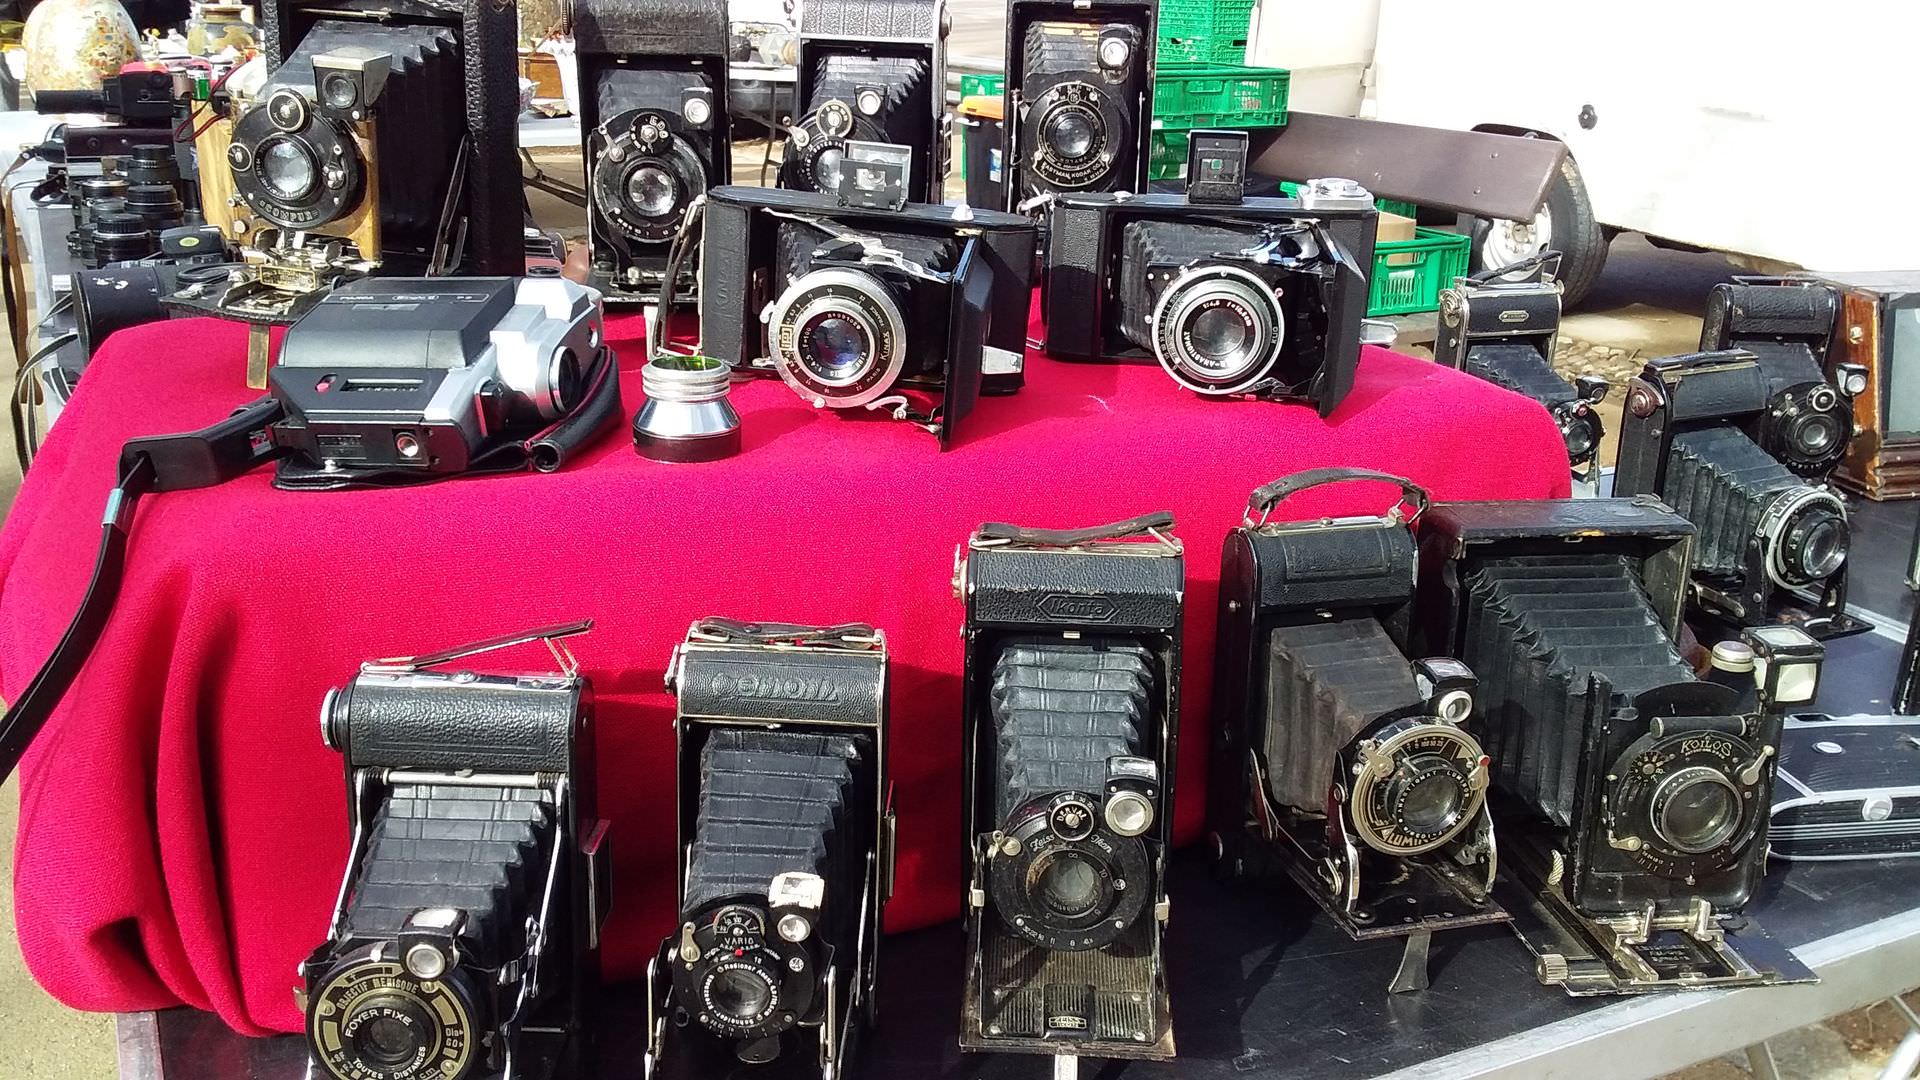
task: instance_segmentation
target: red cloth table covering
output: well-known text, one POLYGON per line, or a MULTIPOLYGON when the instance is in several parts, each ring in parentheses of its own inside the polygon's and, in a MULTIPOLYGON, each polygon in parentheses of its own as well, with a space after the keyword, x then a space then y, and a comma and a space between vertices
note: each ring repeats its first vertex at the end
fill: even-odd
MULTIPOLYGON (((636 977, 673 919, 672 704, 661 681, 670 650, 699 615, 826 623, 865 620, 885 629, 892 654, 892 768, 900 826, 898 886, 886 923, 899 931, 958 913, 960 605, 949 593, 954 549, 981 520, 1078 527, 1170 507, 1186 544, 1188 581, 1177 831, 1187 839, 1201 831, 1219 550, 1253 486, 1304 468, 1349 464, 1409 475, 1441 498, 1560 497, 1569 491, 1562 441, 1545 411, 1527 399, 1424 361, 1369 348, 1348 401, 1327 421, 1304 406, 1199 399, 1152 366, 1073 365, 1030 356, 1028 386, 1016 397, 983 400, 950 451, 905 423, 812 410, 776 380, 735 387, 745 446, 732 460, 677 466, 637 458, 623 428, 557 474, 465 479, 414 489, 345 493, 272 491, 266 468, 216 489, 152 495, 139 508, 122 599, 89 666, 24 762, 15 880, 19 941, 32 972, 55 997, 79 1009, 126 1010, 192 1004, 249 1033, 298 1029, 294 967, 323 937, 347 850, 341 759, 320 742, 320 699, 367 658, 414 653, 590 615, 597 628, 574 644, 598 699, 600 807, 613 823, 616 898, 604 950, 609 978, 636 977)), ((118 450, 128 437, 200 428, 254 396, 243 387, 245 328, 194 319, 123 331, 102 350, 48 439, 0 536, 0 692, 17 695, 59 636, 84 589, 118 450)), ((1387 488, 1346 484, 1297 499, 1296 514, 1378 512, 1387 488)), ((621 319, 609 331, 621 353, 627 418, 640 403, 638 319, 621 319)), ((486 662, 531 669, 548 661, 537 649, 486 662)))

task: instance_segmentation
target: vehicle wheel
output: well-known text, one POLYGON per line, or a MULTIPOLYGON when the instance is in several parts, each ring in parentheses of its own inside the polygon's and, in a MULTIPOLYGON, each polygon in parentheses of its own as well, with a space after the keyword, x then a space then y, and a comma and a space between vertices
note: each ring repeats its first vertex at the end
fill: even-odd
POLYGON ((1568 309, 1577 305, 1591 289, 1605 265, 1609 238, 1595 219, 1579 169, 1570 155, 1564 159, 1559 174, 1550 185, 1542 211, 1530 222, 1473 219, 1471 233, 1474 239, 1474 273, 1523 259, 1549 247, 1562 253, 1558 277, 1563 286, 1563 302, 1568 309))

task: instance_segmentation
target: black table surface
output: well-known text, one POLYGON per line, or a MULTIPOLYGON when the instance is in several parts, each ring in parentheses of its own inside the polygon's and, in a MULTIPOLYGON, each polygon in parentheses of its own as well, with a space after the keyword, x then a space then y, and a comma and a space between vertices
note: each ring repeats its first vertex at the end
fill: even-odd
MULTIPOLYGON (((1290 884, 1224 886, 1214 881, 1199 850, 1177 855, 1170 884, 1174 912, 1166 943, 1178 1059, 1168 1063, 1087 1063, 1085 1076, 1219 1078, 1374 1077, 1613 1005, 1623 999, 1571 998, 1536 981, 1532 957, 1503 926, 1449 932, 1434 936, 1429 990, 1401 995, 1385 991, 1401 956, 1398 940, 1354 942, 1290 884)), ((863 1048, 859 1075, 867 1077, 1020 1078, 1047 1076, 1046 1062, 1022 1055, 962 1055, 956 1046, 965 937, 958 922, 886 938, 881 955, 881 1024, 863 1048)), ((1775 863, 1747 913, 1787 946, 1797 947, 1906 912, 1920 895, 1920 859, 1846 863, 1775 863)), ((304 1075, 304 1040, 295 1036, 252 1041, 235 1035, 211 1015, 181 1008, 159 1014, 160 1049, 166 1080, 297 1080, 304 1075)), ((1920 504, 1869 504, 1856 499, 1855 597, 1876 612, 1906 616, 1913 602, 1901 582, 1920 504)), ((1835 715, 1884 714, 1905 625, 1830 642, 1818 708, 1835 715)), ((644 1002, 638 985, 606 989, 588 1078, 611 1080, 641 1076, 644 1002)))

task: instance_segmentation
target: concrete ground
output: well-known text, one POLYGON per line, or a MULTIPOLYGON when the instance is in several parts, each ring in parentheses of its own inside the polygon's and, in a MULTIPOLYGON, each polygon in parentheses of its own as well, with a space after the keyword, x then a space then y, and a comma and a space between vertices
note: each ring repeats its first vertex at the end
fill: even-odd
MULTIPOLYGON (((1584 310, 1563 322, 1560 364, 1569 371, 1603 374, 1615 381, 1608 431, 1617 430, 1619 386, 1647 358, 1696 349, 1705 296, 1713 284, 1731 276, 1733 268, 1719 256, 1682 254, 1655 249, 1635 236, 1615 241, 1607 268, 1584 310)), ((17 784, 0 786, 0 1076, 17 1080, 111 1080, 117 1073, 111 1017, 70 1011, 52 1000, 32 981, 20 957, 13 921, 11 862, 18 807, 17 784)), ((1773 1042, 1781 1076, 1793 1080, 1865 1080, 1875 1075, 1905 1027, 1895 1010, 1883 1004, 1800 1030, 1773 1042)), ((1003 26, 995 15, 992 25, 970 9, 995 5, 957 5, 956 51, 998 57, 1003 26)), ((581 212, 545 195, 534 195, 535 218, 576 240, 585 232, 581 212)), ((1674 1075, 1673 1080, 1739 1080, 1750 1075, 1744 1058, 1709 1061, 1674 1075)), ((756 183, 764 144, 744 143, 735 146, 736 180, 756 183)), ((557 150, 540 155, 542 167, 557 176, 579 183, 578 158, 557 150)), ((0 454, 0 513, 10 506, 21 479, 11 455, 0 454)))

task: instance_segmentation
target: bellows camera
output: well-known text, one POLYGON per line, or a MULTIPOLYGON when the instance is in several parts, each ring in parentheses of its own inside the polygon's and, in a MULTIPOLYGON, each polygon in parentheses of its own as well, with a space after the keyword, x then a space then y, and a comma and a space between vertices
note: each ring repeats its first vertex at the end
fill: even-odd
POLYGON ((1377 213, 1370 195, 1349 180, 1324 180, 1305 185, 1299 198, 1252 198, 1225 204, 1175 195, 1061 195, 1053 202, 1045 302, 1048 352, 1062 359, 1155 358, 1178 384, 1213 396, 1244 395, 1310 401, 1324 417, 1334 410, 1353 384, 1368 298, 1366 267, 1372 262, 1377 213))
POLYGON ((1530 889, 1521 902, 1508 901, 1517 930, 1537 957, 1539 978, 1577 995, 1801 980, 1810 977, 1796 960, 1736 914, 1751 897, 1766 868, 1766 826, 1784 710, 1809 707, 1817 691, 1824 649, 1793 626, 1761 626, 1715 648, 1713 676, 1698 679, 1678 646, 1695 528, 1653 499, 1439 504, 1422 516, 1418 612, 1422 649, 1459 658, 1480 675, 1476 734, 1491 759, 1503 858, 1530 889))
POLYGON ((1007 210, 1014 210, 1035 197, 1068 192, 1146 191, 1150 147, 1157 5, 1139 0, 1012 0, 1006 49, 1007 210))
POLYGON ((230 228, 241 237, 264 224, 291 231, 339 237, 352 243, 359 257, 398 273, 520 273, 523 208, 514 128, 518 99, 516 65, 517 22, 513 5, 449 3, 445 0, 351 1, 339 5, 273 0, 262 5, 264 45, 271 71, 257 98, 236 114, 225 154, 237 198, 257 221, 236 220, 230 228))
POLYGON ((608 908, 607 822, 597 819, 591 689, 558 639, 587 630, 580 622, 423 657, 369 662, 348 685, 328 692, 320 713, 326 742, 345 759, 352 840, 348 865, 325 942, 300 967, 309 1056, 320 1075, 340 1080, 448 1080, 549 1075, 577 1057, 588 995, 598 981, 599 933, 608 908), (533 641, 547 641, 566 662, 562 672, 514 676, 445 668, 475 654, 533 641))
POLYGON ((701 350, 742 370, 775 372, 805 401, 824 408, 882 410, 925 427, 945 442, 982 393, 1018 387, 1026 338, 1035 230, 1025 217, 991 211, 903 203, 904 150, 853 145, 841 195, 745 187, 716 187, 705 211, 701 295, 701 350), (937 394, 937 407, 923 404, 937 394))
POLYGON ((620 0, 593 0, 576 5, 574 33, 581 72, 581 118, 588 175, 592 284, 604 290, 608 303, 654 301, 660 294, 670 247, 692 202, 712 186, 730 181, 727 82, 728 21, 724 2, 711 0, 663 5, 620 0))
POLYGON ((1603 378, 1582 375, 1571 383, 1554 370, 1552 364, 1561 314, 1561 285, 1550 280, 1514 282, 1503 279, 1505 267, 1458 281, 1441 293, 1436 360, 1539 402, 1552 415, 1562 435, 1574 476, 1588 486, 1598 480, 1597 455, 1605 430, 1593 405, 1603 400, 1610 388, 1603 378))
POLYGON ((946 111, 946 43, 949 19, 943 0, 809 0, 800 14, 797 67, 799 116, 789 133, 779 175, 780 187, 832 195, 839 191, 852 142, 899 144, 911 151, 903 184, 911 201, 941 204, 948 162, 949 120, 946 111))
POLYGON ((1358 469, 1322 469, 1297 474, 1253 492, 1245 524, 1228 534, 1223 554, 1215 702, 1220 715, 1211 756, 1210 809, 1218 857, 1229 876, 1257 876, 1269 866, 1286 871, 1354 938, 1408 937, 1406 960, 1392 990, 1425 988, 1427 948, 1432 931, 1507 919, 1491 894, 1498 859, 1487 805, 1488 760, 1468 728, 1478 681, 1466 665, 1447 658, 1409 659, 1406 649, 1415 590, 1416 550, 1410 524, 1428 504, 1425 491, 1400 478, 1358 469), (1268 517, 1286 498, 1311 488, 1343 481, 1379 481, 1399 487, 1397 504, 1379 516, 1268 523, 1268 517))
POLYGON ((273 445, 293 455, 280 466, 282 486, 338 486, 342 481, 379 477, 390 483, 499 466, 557 468, 563 446, 598 428, 618 412, 617 379, 611 352, 604 345, 601 315, 594 292, 562 278, 364 279, 334 289, 287 333, 269 380, 269 395, 283 406, 285 417, 271 429, 273 445))
POLYGON ((893 820, 887 804, 887 653, 883 634, 864 624, 818 627, 709 618, 695 622, 669 663, 668 688, 677 698, 679 920, 649 968, 647 1076, 730 1076, 735 1065, 783 1063, 826 1079, 849 1074, 860 1034, 876 1015, 875 982, 882 912, 893 885, 893 820))
POLYGON ((962 1049, 1113 1058, 1171 1058, 1174 1048, 1161 937, 1169 914, 1164 863, 1170 839, 1177 737, 1184 562, 1170 513, 1067 532, 984 524, 964 547, 954 584, 966 607, 963 689, 963 812, 968 849, 967 952, 960 1041, 962 1049))
MULTIPOLYGON (((1839 493, 1822 481, 1844 451, 1851 424, 1851 396, 1844 387, 1828 383, 1815 363, 1800 349, 1770 350, 1765 357, 1742 348, 1655 359, 1628 386, 1613 491, 1620 495, 1654 494, 1696 525, 1694 599, 1709 614, 1743 627, 1787 620, 1822 638, 1866 629, 1866 624, 1845 613, 1849 533, 1846 509, 1839 493)), ((1810 296, 1814 290, 1795 286, 1792 291, 1810 296)))

